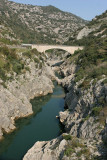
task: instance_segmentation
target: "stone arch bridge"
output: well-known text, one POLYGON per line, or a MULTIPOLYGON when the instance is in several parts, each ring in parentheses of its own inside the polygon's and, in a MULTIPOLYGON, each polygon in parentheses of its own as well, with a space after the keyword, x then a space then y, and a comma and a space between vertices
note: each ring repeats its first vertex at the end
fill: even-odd
POLYGON ((61 49, 66 51, 70 53, 70 54, 74 54, 74 50, 75 51, 79 49, 81 50, 84 48, 81 46, 73 46, 59 45, 51 45, 37 44, 22 44, 23 47, 31 47, 32 49, 36 48, 39 52, 45 52, 46 50, 55 49, 61 49))

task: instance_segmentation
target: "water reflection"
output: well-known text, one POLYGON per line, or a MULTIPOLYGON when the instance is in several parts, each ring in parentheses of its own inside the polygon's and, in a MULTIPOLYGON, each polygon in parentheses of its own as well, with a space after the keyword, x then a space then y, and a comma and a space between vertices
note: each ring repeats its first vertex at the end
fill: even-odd
POLYGON ((35 98, 30 101, 32 105, 33 113, 33 115, 31 115, 28 117, 21 118, 17 120, 16 120, 15 124, 16 128, 17 129, 12 132, 8 134, 4 134, 4 136, 3 140, 0 141, 0 154, 6 151, 9 146, 16 135, 17 135, 18 131, 19 131, 26 125, 30 125, 31 121, 31 118, 35 117, 37 113, 41 112, 42 110, 42 106, 46 104, 48 102, 52 95, 50 94, 48 95, 43 97, 39 97, 35 98))

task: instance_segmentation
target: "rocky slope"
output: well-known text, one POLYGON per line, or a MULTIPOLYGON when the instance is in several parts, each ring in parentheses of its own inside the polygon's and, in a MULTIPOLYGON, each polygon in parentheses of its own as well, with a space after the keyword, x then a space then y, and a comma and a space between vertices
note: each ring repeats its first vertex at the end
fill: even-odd
POLYGON ((0 21, 1 25, 5 24, 4 25, 9 27, 17 37, 17 38, 21 40, 25 43, 53 43, 51 44, 61 43, 65 42, 72 33, 76 31, 79 27, 84 26, 87 22, 79 17, 76 16, 70 13, 64 12, 52 6, 45 6, 47 7, 28 5, 20 4, 13 2, 5 0, 0 0, 0 21))
POLYGON ((105 11, 102 15, 98 16, 95 17, 91 22, 92 23, 90 23, 80 31, 79 32, 77 35, 76 39, 78 40, 84 38, 82 37, 86 37, 90 34, 93 34, 95 36, 101 35, 101 33, 104 38, 104 33, 106 36, 106 32, 107 20, 107 11, 105 11))
POLYGON ((71 35, 73 36, 70 36, 68 41, 64 43, 67 45, 83 45, 87 43, 88 39, 92 38, 92 36, 95 40, 96 37, 106 37, 107 33, 107 10, 101 15, 97 16, 94 19, 93 18, 91 22, 86 25, 81 29, 80 29, 76 32, 71 35))
MULTIPOLYGON (((27 152, 23 159, 26 160, 42 159, 43 160, 47 159, 52 160, 56 159, 56 160, 60 159, 65 160, 106 160, 107 158, 107 51, 107 47, 106 24, 103 27, 104 32, 102 32, 102 26, 99 31, 99 34, 96 35, 95 31, 90 34, 92 35, 87 35, 87 42, 84 44, 86 45, 83 51, 78 51, 72 56, 68 54, 65 59, 63 63, 59 66, 54 66, 53 69, 58 71, 64 78, 59 80, 59 81, 65 89, 67 93, 65 99, 65 111, 59 113, 59 117, 60 121, 65 127, 66 132, 59 137, 53 140, 46 142, 36 142, 32 148, 27 152)), ((101 22, 100 27, 102 23, 102 17, 105 24, 106 15, 107 16, 106 12, 97 18, 96 23, 101 22)), ((89 24, 91 29, 93 25, 93 21, 89 24)), ((84 38, 78 41, 83 43, 84 38)))
POLYGON ((0 46, 2 46, 6 44, 9 45, 16 45, 21 43, 21 41, 20 40, 15 37, 17 36, 13 33, 12 29, 9 28, 11 27, 7 27, 2 24, 0 26, 0 46))

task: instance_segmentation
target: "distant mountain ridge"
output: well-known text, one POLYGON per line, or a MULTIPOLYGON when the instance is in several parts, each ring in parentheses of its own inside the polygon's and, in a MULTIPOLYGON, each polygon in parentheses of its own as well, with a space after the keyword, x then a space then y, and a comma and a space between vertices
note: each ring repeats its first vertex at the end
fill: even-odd
POLYGON ((10 28, 16 36, 17 38, 21 40, 25 43, 47 43, 54 44, 58 43, 62 44, 63 42, 67 41, 68 37, 79 28, 84 26, 87 22, 81 18, 74 15, 70 13, 64 12, 52 6, 37 6, 21 4, 6 0, 0 0, 0 25, 4 25, 10 28))

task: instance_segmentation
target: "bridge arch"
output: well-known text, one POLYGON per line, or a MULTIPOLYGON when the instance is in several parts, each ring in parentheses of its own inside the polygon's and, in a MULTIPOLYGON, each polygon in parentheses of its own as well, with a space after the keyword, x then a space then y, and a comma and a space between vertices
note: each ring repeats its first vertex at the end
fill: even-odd
POLYGON ((80 49, 81 50, 84 48, 80 46, 72 46, 58 45, 48 45, 40 44, 42 45, 38 44, 24 44, 21 46, 27 47, 28 46, 32 48, 32 49, 36 48, 39 52, 45 52, 46 50, 55 49, 59 49, 64 50, 70 53, 70 54, 74 54, 74 51, 80 49))
POLYGON ((84 48, 83 47, 77 46, 67 46, 61 45, 63 46, 59 45, 32 45, 32 49, 35 48, 40 52, 45 52, 46 50, 55 49, 59 49, 64 50, 70 53, 70 54, 74 54, 74 51, 80 49, 80 50, 84 48))
POLYGON ((45 52, 48 52, 49 50, 55 50, 53 49, 57 50, 60 50, 68 52, 67 51, 67 50, 61 48, 57 48, 56 47, 52 48, 50 49, 50 48, 45 50, 45 52))

